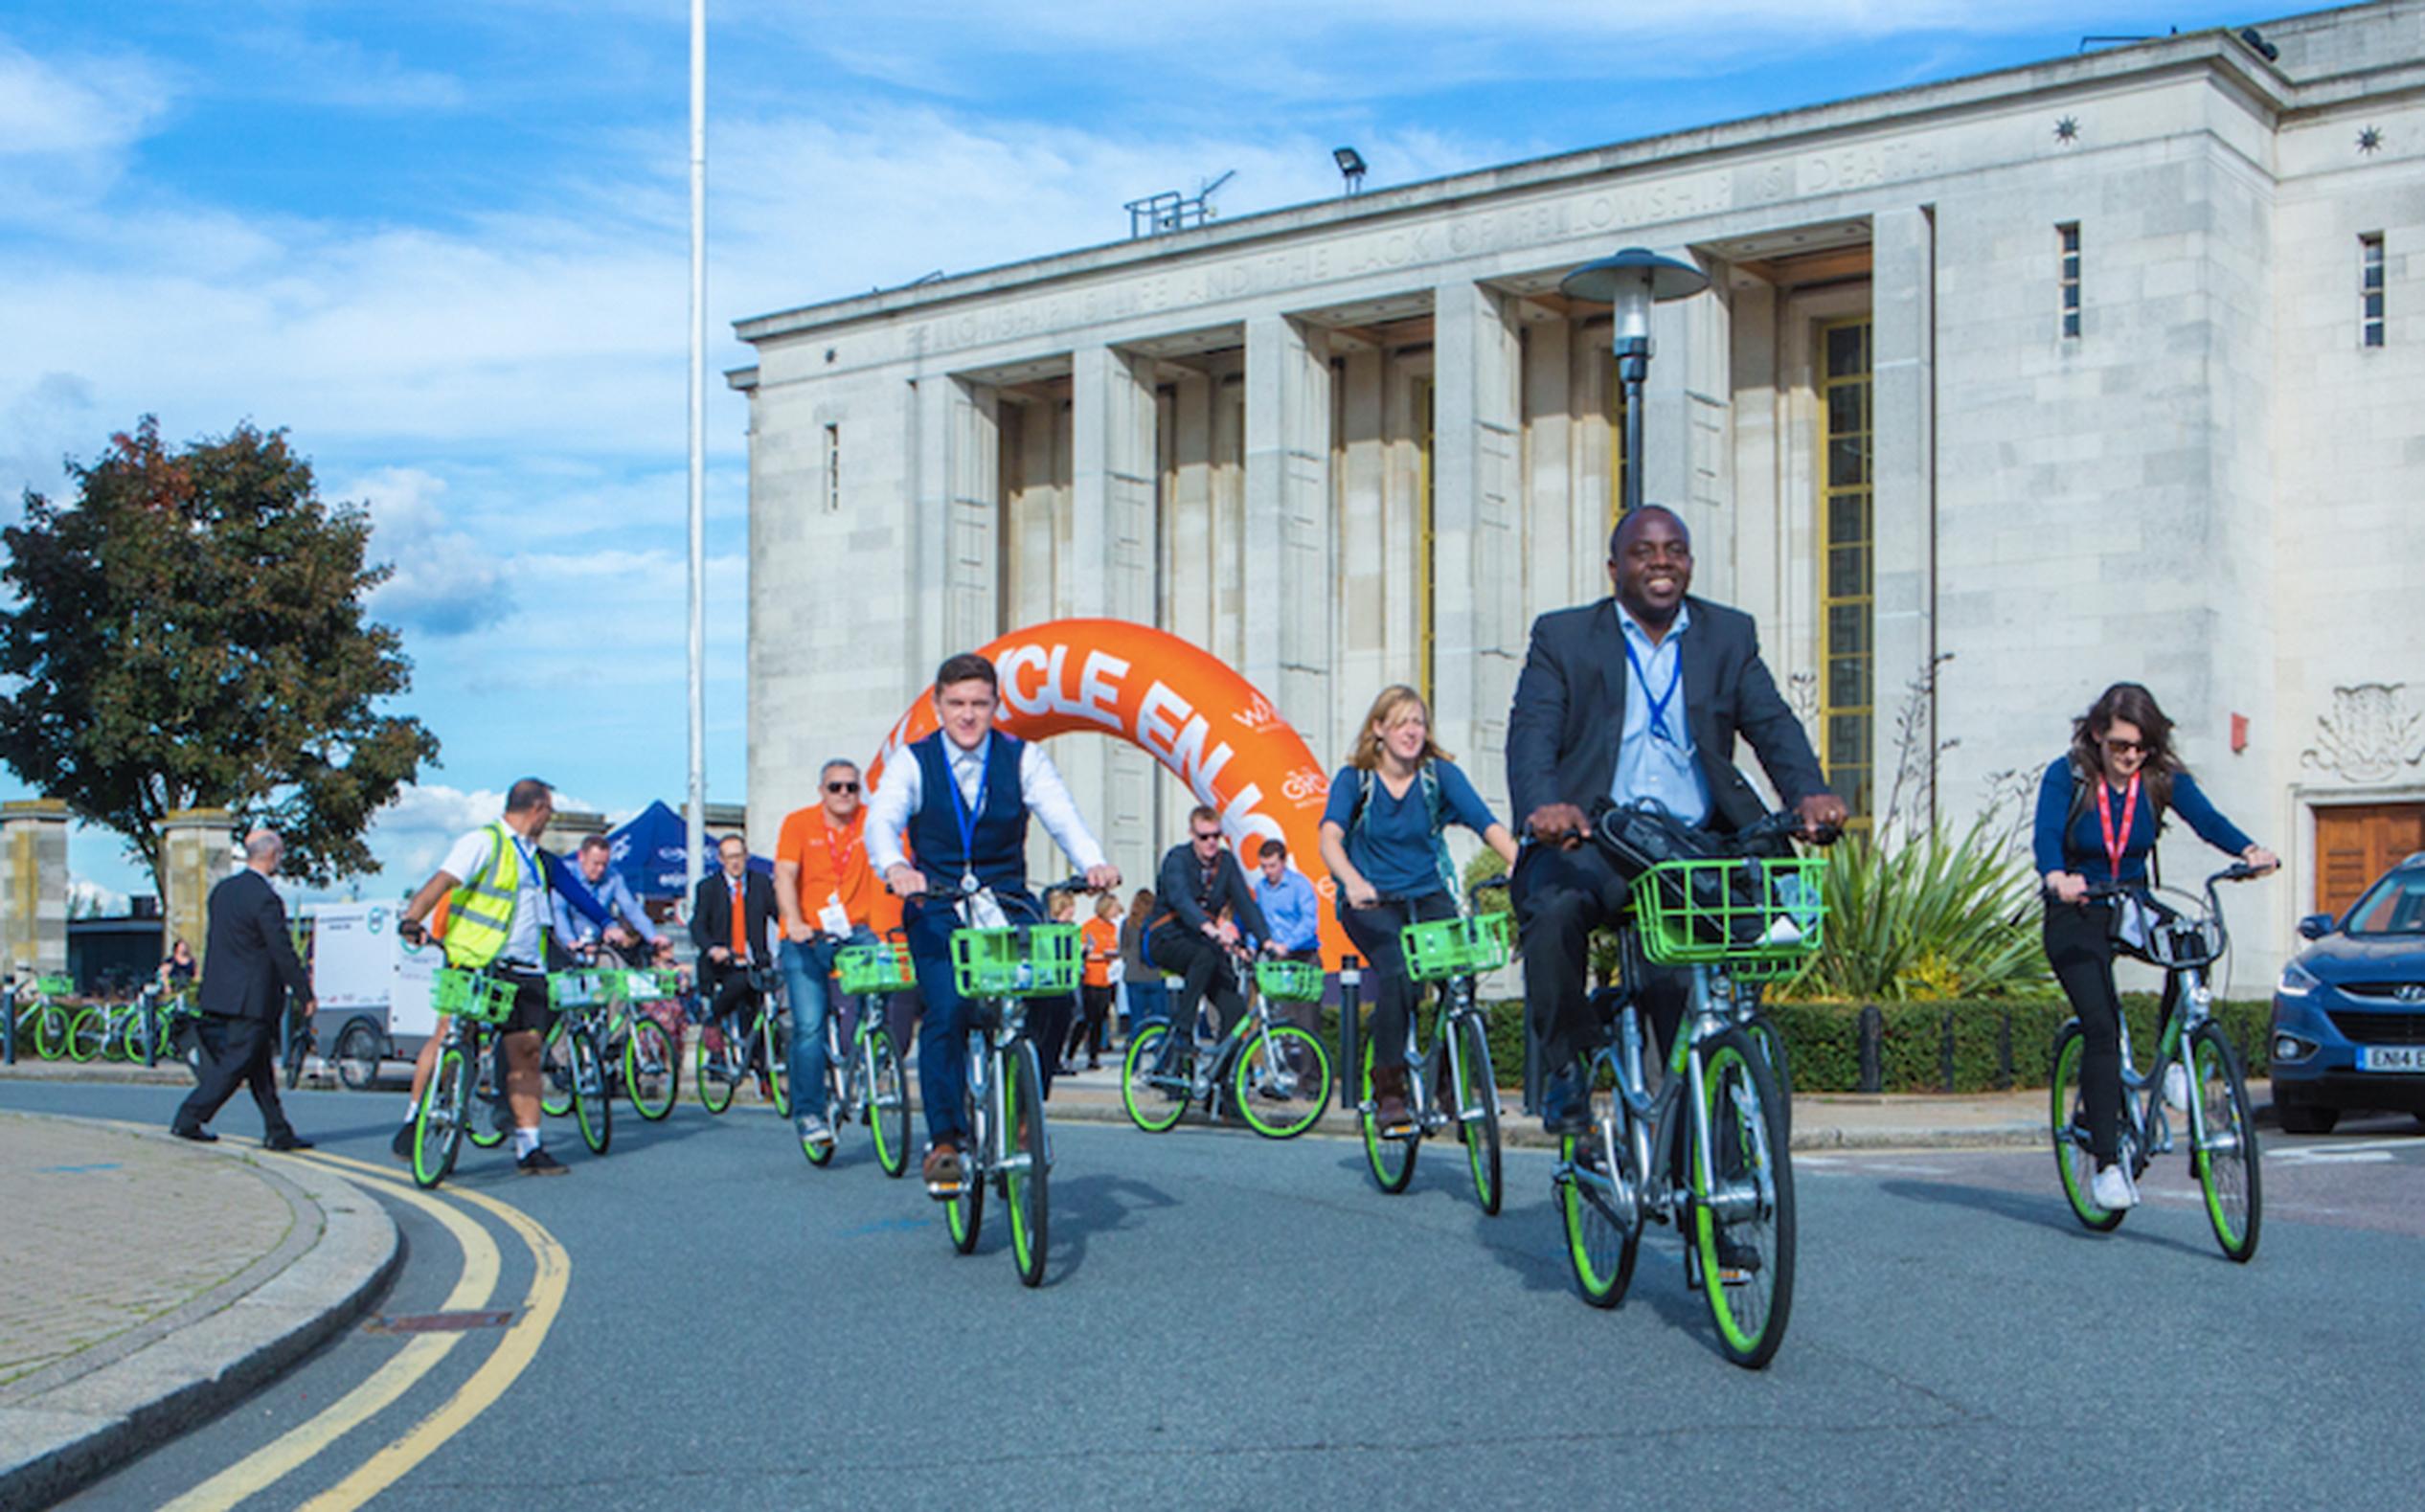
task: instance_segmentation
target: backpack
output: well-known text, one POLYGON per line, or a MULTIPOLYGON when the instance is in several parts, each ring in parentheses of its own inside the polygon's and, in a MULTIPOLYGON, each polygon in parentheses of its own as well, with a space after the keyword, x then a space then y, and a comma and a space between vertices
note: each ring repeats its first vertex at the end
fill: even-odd
MULTIPOLYGON (((1444 891, 1462 912, 1463 905, 1462 882, 1449 856, 1443 834, 1443 797, 1434 762, 1427 759, 1418 765, 1417 778, 1425 801, 1436 868, 1444 891)), ((1348 828, 1350 832, 1363 832, 1375 774, 1370 769, 1354 768, 1357 779, 1357 789, 1348 828)))

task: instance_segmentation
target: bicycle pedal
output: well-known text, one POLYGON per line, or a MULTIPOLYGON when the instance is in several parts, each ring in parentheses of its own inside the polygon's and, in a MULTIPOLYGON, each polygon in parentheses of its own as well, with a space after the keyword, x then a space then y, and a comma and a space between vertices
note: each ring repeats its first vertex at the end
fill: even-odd
POLYGON ((939 1202, 953 1201, 963 1194, 964 1184, 960 1182, 926 1183, 926 1193, 933 1199, 939 1202))

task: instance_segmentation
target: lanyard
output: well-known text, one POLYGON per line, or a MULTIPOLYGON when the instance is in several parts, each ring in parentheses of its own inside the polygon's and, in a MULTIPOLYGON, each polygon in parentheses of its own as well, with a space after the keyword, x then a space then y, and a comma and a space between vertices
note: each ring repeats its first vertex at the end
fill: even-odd
POLYGON ((2141 784, 2141 774, 2134 773, 2129 781, 2124 799, 2122 819, 2119 835, 2111 811, 2109 785, 2100 777, 2097 782, 2098 815, 2112 880, 2119 884, 2124 850, 2130 834, 2141 784))
POLYGON ((1648 727, 1652 737, 1675 745, 1683 744, 1667 728, 1667 711, 1676 698, 1681 680, 1681 653, 1679 647, 1666 691, 1662 694, 1652 693, 1649 674, 1630 636, 1624 636, 1623 643, 1629 664, 1648 704, 1648 727))
POLYGON ((978 883, 974 870, 974 841, 978 817, 985 809, 990 772, 990 733, 976 752, 980 767, 979 780, 973 805, 963 797, 960 785, 946 759, 946 782, 958 829, 963 842, 963 868, 961 882, 962 891, 966 894, 978 891, 978 883))
POLYGON ((838 897, 844 883, 844 866, 856 851, 862 836, 853 831, 848 843, 837 852, 835 848, 835 829, 828 822, 825 828, 825 847, 827 851, 833 891, 838 897))

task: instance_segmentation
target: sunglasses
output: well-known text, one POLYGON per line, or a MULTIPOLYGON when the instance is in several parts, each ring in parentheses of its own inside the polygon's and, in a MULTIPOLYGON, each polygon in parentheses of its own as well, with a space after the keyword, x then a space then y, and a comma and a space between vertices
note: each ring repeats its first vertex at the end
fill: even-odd
POLYGON ((1210 842, 1218 842, 1221 838, 1221 832, 1216 830, 1212 832, 1194 832, 1191 837, 1193 841, 1200 844, 1210 842))
POLYGON ((2144 753, 2148 748, 2144 741, 2105 737, 2101 742, 2106 749, 2118 753, 2144 753))
POLYGON ((824 784, 824 790, 828 793, 858 793, 862 785, 854 780, 847 782, 827 782, 824 784))

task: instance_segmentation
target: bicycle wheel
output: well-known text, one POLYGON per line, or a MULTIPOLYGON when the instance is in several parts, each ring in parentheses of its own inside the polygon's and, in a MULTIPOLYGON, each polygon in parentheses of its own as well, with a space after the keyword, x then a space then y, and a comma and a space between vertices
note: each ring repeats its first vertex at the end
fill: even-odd
POLYGON ((561 1117, 573 1112, 576 1100, 576 1080, 570 1014, 558 1014, 543 1041, 541 1060, 541 1106, 544 1116, 561 1117))
POLYGON ((1032 1044, 1021 1039, 1009 1060, 1006 1116, 1010 1154, 1003 1182, 1014 1260, 1022 1284, 1031 1288, 1041 1284, 1048 1257, 1049 1179, 1046 1115, 1038 1052, 1032 1044))
POLYGON ((758 1045, 762 1055, 761 1072, 771 1092, 771 1102, 779 1117, 789 1118, 792 1113, 792 1100, 789 1094, 788 1032, 780 1016, 770 1008, 761 1015, 758 1045))
POLYGON ((1503 1204, 1502 1147, 1497 1093, 1484 1023, 1478 1014, 1462 1017, 1458 1029, 1462 1050, 1458 1096, 1461 1107, 1479 1109, 1479 1116, 1460 1124, 1477 1193, 1485 1215, 1497 1215, 1503 1204))
POLYGON ((108 1028, 106 1017, 100 1008, 88 1006, 79 1011, 71 1022, 66 1041, 66 1053, 75 1062, 90 1062, 104 1051, 108 1028))
MULTIPOLYGON (((804 1156, 814 1166, 823 1167, 831 1162, 839 1146, 839 1125, 844 1116, 839 1110, 835 1110, 829 1119, 827 1138, 821 1141, 813 1141, 804 1136, 800 1140, 804 1156)), ((828 1103, 829 1109, 838 1100, 831 1096, 832 1077, 842 1070, 838 1065, 829 1064, 827 1072, 828 1103)))
POLYGON ((1771 1360, 1786 1331, 1792 1300, 1796 1252, 1795 1210, 1789 1150, 1779 1112, 1781 1100, 1772 1069, 1747 1034, 1730 1027, 1705 1044, 1703 1087, 1710 1130, 1709 1164, 1712 1185, 1704 1189, 1698 1154, 1687 1150, 1693 1186, 1691 1252, 1725 1353, 1737 1365, 1758 1369, 1771 1360))
POLYGON ((1613 1121, 1596 1120, 1589 1134, 1563 1136, 1560 1144, 1561 1159, 1570 1169, 1581 1163, 1605 1181, 1563 1176, 1558 1193, 1570 1264, 1584 1300, 1598 1308, 1615 1308, 1622 1301, 1634 1274, 1643 1224, 1640 1174, 1634 1167, 1629 1113, 1620 1099, 1614 1099, 1602 1109, 1613 1121))
POLYGON ((1298 1026, 1282 1025, 1261 1032, 1250 1032, 1236 1055, 1232 1080, 1234 1103, 1242 1117, 1257 1134, 1275 1140, 1292 1139, 1313 1127, 1324 1112, 1331 1084, 1327 1055, 1320 1040, 1298 1026))
POLYGON ((585 1144, 593 1154, 604 1155, 611 1141, 612 1098, 607 1085, 603 1062, 593 1030, 584 1025, 569 1031, 576 1120, 585 1144))
POLYGON ((70 1021, 64 1009, 46 1003, 36 1009, 34 1017, 34 1042, 37 1054, 44 1060, 57 1060, 68 1051, 70 1041, 70 1021))
POLYGON ((721 1028, 715 1028, 714 1033, 719 1047, 712 1053, 709 1045, 709 1031, 702 1031, 697 1040, 694 1068, 698 1096, 701 1103, 712 1115, 722 1115, 733 1103, 739 1072, 733 1067, 721 1028))
POLYGON ((286 1033, 283 1056, 283 1086, 288 1092, 296 1089, 313 1043, 313 1037, 306 1024, 298 1024, 286 1033))
POLYGON ((498 1038, 493 1034, 475 1031, 468 1035, 467 1061, 471 1068, 471 1088, 464 1123, 464 1135, 476 1147, 485 1149, 497 1147, 507 1140, 509 1129, 498 1127, 501 1121, 510 1122, 510 1108, 497 1076, 498 1038))
POLYGON ((678 1093, 678 1057, 662 1024, 646 1014, 634 1014, 623 1046, 624 1087, 636 1113, 647 1121, 663 1120, 670 1112, 678 1093))
POLYGON ((1122 1087, 1123 1106, 1136 1126, 1147 1132, 1167 1132, 1184 1118, 1190 1093, 1179 1061, 1167 1072, 1157 1074, 1154 1069, 1169 1031, 1167 1022, 1147 1024, 1134 1034, 1122 1065, 1122 1087))
POLYGON ((154 1064, 166 1048, 162 1035, 162 1024, 158 1011, 147 1004, 136 1009, 126 1027, 126 1054, 130 1062, 154 1064))
POLYGON ((872 1031, 868 1045, 869 1081, 868 1122, 880 1169, 890 1178, 899 1178, 905 1170, 909 1148, 909 1104, 904 1069, 885 1031, 872 1031))
POLYGON ((2076 1220, 2094 1231, 2110 1231, 2122 1222, 2124 1211, 2104 1209, 2094 1201, 2090 1191, 2096 1168, 2077 1078, 2084 1049, 2083 1031, 2076 1021, 2071 1021, 2059 1032, 2054 1046, 2050 1095, 2052 1142, 2064 1193, 2076 1220))
MULTIPOLYGON (((986 1114, 963 1089, 964 1115, 962 1146, 963 1178, 956 1194, 945 1202, 946 1224, 956 1253, 966 1254, 974 1251, 981 1229, 985 1195, 984 1162, 991 1143, 986 1127, 986 1114)), ((974 1047, 971 1053, 990 1053, 989 1048, 974 1047)))
POLYGON ((2229 1259, 2245 1264, 2255 1252, 2261 1227, 2260 1151, 2236 1054, 2214 1023, 2200 1025, 2191 1037, 2190 1052, 2199 1088, 2200 1126, 2195 1130, 2192 1162, 2204 1194, 2207 1211, 2218 1243, 2229 1259))
POLYGON ((459 1150, 471 1099, 471 1072, 462 1046, 445 1045, 426 1084, 415 1119, 412 1145, 412 1175, 417 1185, 424 1189, 436 1187, 451 1170, 459 1150))
POLYGON ((1779 1112, 1780 1124, 1790 1139, 1793 1086, 1786 1040, 1772 1019, 1763 1013, 1755 1011, 1743 1026, 1748 1037, 1769 1065, 1779 1094, 1779 1112))
POLYGON ((364 1091, 374 1084, 383 1054, 382 1037, 374 1025, 365 1020, 355 1019, 341 1033, 335 1045, 336 1067, 341 1083, 350 1090, 364 1091))
POLYGON ((1363 1046, 1358 1120, 1370 1166, 1379 1189, 1388 1194, 1402 1193, 1410 1184, 1421 1138, 1421 1127, 1418 1122, 1412 1133, 1399 1139, 1382 1135, 1376 1118, 1372 1076, 1375 1046, 1368 1038, 1363 1046))

